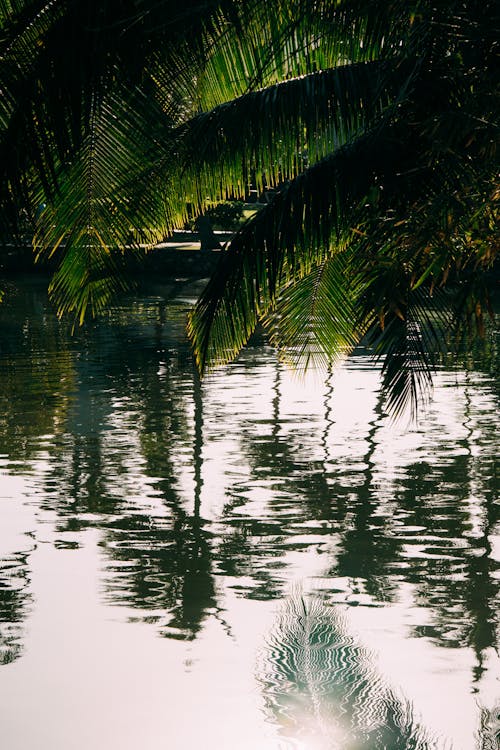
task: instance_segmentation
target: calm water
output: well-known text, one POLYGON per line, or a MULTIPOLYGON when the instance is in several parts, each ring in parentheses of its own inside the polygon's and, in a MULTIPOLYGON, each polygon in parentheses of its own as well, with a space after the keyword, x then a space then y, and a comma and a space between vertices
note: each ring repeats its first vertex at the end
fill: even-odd
POLYGON ((160 286, 71 338, 47 306, 41 285, 13 286, 0 311, 0 741, 1 750, 256 750, 487 749, 500 747, 500 647, 500 516, 497 498, 498 413, 499 381, 486 371, 440 372, 432 403, 417 426, 391 422, 383 412, 378 373, 361 352, 336 372, 299 379, 282 368, 271 349, 257 341, 233 364, 199 383, 182 330, 185 312, 197 289, 178 283, 173 299, 160 286))

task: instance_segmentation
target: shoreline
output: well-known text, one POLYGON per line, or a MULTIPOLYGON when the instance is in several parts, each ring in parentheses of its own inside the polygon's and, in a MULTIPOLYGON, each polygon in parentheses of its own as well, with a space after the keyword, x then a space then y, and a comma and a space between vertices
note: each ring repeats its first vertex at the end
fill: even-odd
MULTIPOLYGON (((233 237, 233 232, 214 232, 222 247, 209 250, 201 250, 201 244, 197 234, 193 232, 179 232, 148 250, 131 251, 125 255, 123 269, 125 274, 143 275, 158 274, 169 276, 184 275, 199 277, 210 275, 215 268, 223 245, 233 237)), ((0 252, 0 276, 10 276, 24 274, 49 276, 57 269, 57 258, 36 260, 31 246, 27 243, 23 245, 13 243, 4 245, 0 252)))

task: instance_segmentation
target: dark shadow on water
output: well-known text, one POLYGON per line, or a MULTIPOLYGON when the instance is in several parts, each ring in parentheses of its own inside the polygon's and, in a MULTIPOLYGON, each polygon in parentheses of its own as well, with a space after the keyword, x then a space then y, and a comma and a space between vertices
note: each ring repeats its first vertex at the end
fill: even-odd
POLYGON ((32 600, 30 589, 30 583, 28 553, 15 553, 0 561, 0 666, 10 664, 19 658, 23 652, 23 644, 25 632, 25 622, 31 608, 32 600))

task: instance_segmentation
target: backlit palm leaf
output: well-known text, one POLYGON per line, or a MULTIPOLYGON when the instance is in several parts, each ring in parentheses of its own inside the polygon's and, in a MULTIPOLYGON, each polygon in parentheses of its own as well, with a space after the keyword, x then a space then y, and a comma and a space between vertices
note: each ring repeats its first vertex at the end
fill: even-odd
POLYGON ((402 40, 411 36, 411 28, 407 21, 412 15, 404 9, 404 3, 393 3, 393 8, 388 8, 387 3, 345 2, 336 5, 329 0, 317 0, 313 3, 303 0, 275 0, 267 3, 252 2, 234 18, 221 13, 216 32, 212 31, 207 40, 208 58, 197 79, 197 92, 199 109, 206 111, 255 89, 262 89, 280 82, 337 66, 377 59, 382 55, 387 58, 399 52, 402 40), (404 13, 402 17, 397 14, 395 5, 404 13))
POLYGON ((373 126, 386 110, 398 103, 411 78, 412 71, 403 65, 369 62, 339 67, 288 80, 262 90, 245 94, 196 117, 180 128, 178 132, 184 164, 180 178, 186 194, 192 194, 192 201, 202 205, 208 195, 212 201, 246 193, 252 175, 256 188, 261 190, 297 176, 308 166, 313 164, 373 126))
POLYGON ((294 368, 306 368, 311 365, 325 367, 347 356, 358 342, 361 331, 356 329, 355 321, 357 304, 363 292, 363 284, 353 265, 353 259, 348 251, 338 252, 297 282, 291 282, 280 294, 275 304, 263 319, 271 341, 275 345, 283 359, 294 368))
POLYGON ((390 138, 376 131, 345 146, 306 170, 296 178, 282 186, 269 205, 265 207, 238 233, 222 256, 216 272, 190 316, 188 329, 201 371, 207 364, 228 361, 244 344, 253 330, 260 316, 269 312, 284 285, 307 274, 352 239, 353 230, 360 221, 360 209, 375 180, 393 167, 400 154, 390 138))
MULTIPOLYGON (((48 253, 57 257, 60 264, 49 288, 60 314, 72 313, 81 324, 87 312, 95 316, 119 292, 126 288, 123 272, 123 254, 141 246, 150 246, 161 239, 172 222, 164 181, 160 182, 150 164, 147 190, 141 194, 137 188, 136 180, 143 175, 150 156, 151 141, 142 130, 145 122, 133 115, 133 110, 120 110, 119 101, 109 98, 94 105, 88 133, 74 163, 58 177, 59 189, 55 197, 44 209, 39 217, 35 245, 39 254, 48 253)), ((157 109, 156 115, 159 119, 163 114, 157 109)))
POLYGON ((59 309, 82 320, 86 313, 97 313, 123 285, 120 273, 125 248, 150 244, 186 219, 187 202, 199 213, 211 201, 247 195, 249 186, 274 189, 274 198, 235 237, 190 319, 189 329, 200 368, 228 360, 242 347, 259 319, 267 318, 275 343, 292 356, 318 349, 331 357, 371 327, 379 352, 386 352, 385 383, 396 410, 428 380, 434 357, 427 350, 436 336, 424 306, 437 286, 447 283, 451 310, 463 310, 481 334, 499 245, 495 225, 499 165, 498 16, 495 3, 361 0, 199 0, 147 2, 143 0, 65 0, 0 2, 0 229, 37 219, 37 248, 56 248, 60 264, 51 288, 59 309), (301 329, 292 305, 307 317, 301 329), (469 291, 459 303, 461 278, 469 291), (338 264, 349 258, 346 273, 341 277, 338 264), (342 299, 349 314, 340 315, 342 299))

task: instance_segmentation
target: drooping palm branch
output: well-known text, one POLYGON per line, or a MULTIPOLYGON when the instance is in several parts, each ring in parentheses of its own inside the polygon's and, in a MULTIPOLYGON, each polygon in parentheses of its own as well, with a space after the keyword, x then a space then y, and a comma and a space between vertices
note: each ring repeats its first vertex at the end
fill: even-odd
POLYGON ((251 181, 260 189, 271 186, 275 197, 235 237, 190 319, 189 328, 200 369, 232 358, 261 319, 283 354, 297 363, 298 355, 332 358, 348 349, 367 332, 385 363, 385 387, 395 410, 429 383, 435 348, 441 348, 451 321, 444 307, 474 319, 480 334, 489 303, 487 285, 474 280, 492 275, 498 247, 498 77, 495 61, 498 20, 494 2, 445 3, 359 0, 267 0, 220 0, 152 3, 136 0, 91 3, 75 0, 0 2, 0 154, 4 166, 0 180, 0 228, 14 230, 21 214, 36 225, 36 252, 55 252, 59 265, 50 290, 59 310, 80 320, 97 312, 124 288, 123 253, 150 245, 184 221, 188 201, 200 213, 212 201, 245 196, 251 181), (426 312, 426 302, 446 282, 448 293, 439 296, 439 326, 426 312), (461 280, 466 267, 466 292, 461 280))
MULTIPOLYGON (((438 11, 433 19, 430 7, 422 22, 422 41, 415 58, 415 33, 405 65, 411 72, 392 99, 380 100, 378 129, 371 120, 371 142, 365 151, 366 133, 346 126, 342 142, 326 138, 332 153, 287 182, 285 178, 296 168, 300 146, 291 151, 296 160, 290 167, 290 154, 282 175, 279 157, 275 158, 269 181, 278 185, 274 200, 234 239, 190 319, 189 328, 200 368, 231 358, 245 342, 258 321, 271 315, 283 290, 295 282, 304 287, 303 277, 349 246, 360 268, 366 268, 367 292, 353 321, 353 340, 378 320, 377 350, 386 356, 384 383, 393 409, 398 412, 409 399, 414 403, 429 384, 433 363, 432 348, 443 346, 442 329, 450 329, 450 317, 440 312, 440 326, 432 325, 421 301, 452 274, 457 283, 460 267, 493 268, 499 233, 490 226, 473 246, 470 240, 483 204, 498 217, 497 179, 498 103, 487 45, 481 72, 465 69, 464 62, 479 39, 491 46, 491 27, 487 26, 488 9, 478 12, 470 29, 464 24, 471 19, 471 9, 465 6, 454 27, 438 11), (373 292, 380 280, 385 285, 384 296, 374 299, 373 292), (326 164, 350 164, 328 172, 326 164), (434 104, 432 115, 426 110, 429 96, 434 104), (297 260, 303 252, 307 260, 297 260)), ((311 318, 296 326, 296 348, 310 354, 311 318)), ((337 278, 323 295, 333 298, 343 286, 357 287, 353 277, 341 285, 337 278)), ((328 357, 328 347, 317 326, 315 348, 328 357)), ((286 349, 290 342, 275 335, 274 342, 286 349)), ((391 71, 402 67, 393 58, 391 71)), ((388 82, 380 91, 388 92, 388 82)))

